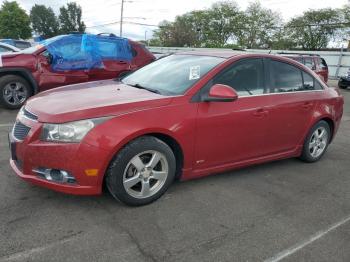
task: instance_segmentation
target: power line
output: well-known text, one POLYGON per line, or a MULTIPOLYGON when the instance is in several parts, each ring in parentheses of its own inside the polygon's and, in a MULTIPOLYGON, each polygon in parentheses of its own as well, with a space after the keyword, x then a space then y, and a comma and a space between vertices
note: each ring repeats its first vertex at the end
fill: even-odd
MULTIPOLYGON (((143 23, 128 21, 123 21, 124 24, 130 24, 146 26, 155 27, 159 27, 159 25, 158 25, 143 23)), ((120 21, 115 21, 111 22, 103 24, 91 26, 86 27, 86 28, 90 28, 103 27, 111 25, 119 24, 122 22, 120 21)))

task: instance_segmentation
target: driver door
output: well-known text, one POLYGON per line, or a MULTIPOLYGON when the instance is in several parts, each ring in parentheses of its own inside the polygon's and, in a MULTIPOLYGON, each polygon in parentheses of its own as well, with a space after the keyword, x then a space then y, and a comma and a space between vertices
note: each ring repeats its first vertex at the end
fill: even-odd
POLYGON ((254 59, 242 59, 225 69, 220 73, 204 88, 208 90, 213 84, 224 84, 230 86, 235 89, 238 94, 238 100, 231 102, 200 102, 198 108, 196 137, 195 158, 195 169, 207 169, 213 167, 224 166, 228 164, 242 162, 264 156, 268 151, 266 138, 269 122, 269 114, 271 98, 266 93, 264 68, 262 59, 254 59))

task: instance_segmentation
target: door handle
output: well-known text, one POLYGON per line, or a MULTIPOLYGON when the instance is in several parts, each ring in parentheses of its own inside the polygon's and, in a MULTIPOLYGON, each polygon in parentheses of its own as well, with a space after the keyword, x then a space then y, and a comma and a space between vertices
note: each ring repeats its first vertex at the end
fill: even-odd
POLYGON ((127 64, 127 62, 125 61, 118 61, 118 64, 127 64))
POLYGON ((311 108, 313 105, 313 103, 309 102, 307 102, 303 104, 302 107, 302 108, 307 110, 311 108))
POLYGON ((254 116, 259 117, 263 117, 268 115, 268 111, 267 110, 263 108, 260 108, 256 110, 253 114, 254 116))

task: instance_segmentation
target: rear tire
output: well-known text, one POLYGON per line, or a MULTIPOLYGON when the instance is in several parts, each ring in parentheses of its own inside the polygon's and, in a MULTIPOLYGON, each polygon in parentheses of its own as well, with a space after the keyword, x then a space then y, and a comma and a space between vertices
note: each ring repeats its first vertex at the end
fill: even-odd
POLYGON ((301 156, 300 159, 304 161, 309 163, 318 161, 324 154, 326 152, 331 136, 331 130, 329 124, 325 121, 321 120, 312 127, 307 136, 304 143, 303 147, 303 151, 301 156))
POLYGON ((5 75, 0 78, 0 104, 9 109, 17 109, 21 107, 25 102, 32 94, 32 89, 30 85, 24 78, 17 75, 5 75))
POLYGON ((106 173, 106 186, 113 197, 127 205, 135 206, 146 205, 156 200, 164 194, 174 180, 176 168, 176 162, 174 154, 170 147, 162 141, 152 136, 145 136, 136 139, 125 146, 115 157, 112 161, 106 173))

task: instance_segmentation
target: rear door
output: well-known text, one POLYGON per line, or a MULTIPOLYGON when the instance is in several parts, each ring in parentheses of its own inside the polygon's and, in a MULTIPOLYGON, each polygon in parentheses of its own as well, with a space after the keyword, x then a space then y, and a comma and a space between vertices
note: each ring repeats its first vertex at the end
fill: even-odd
POLYGON ((282 61, 269 60, 270 82, 269 80, 271 104, 273 105, 270 110, 270 122, 268 134, 266 138, 268 144, 269 154, 280 153, 290 151, 295 149, 302 139, 309 124, 312 116, 313 110, 316 105, 315 96, 315 92, 320 91, 314 89, 321 89, 319 83, 316 88, 315 80, 312 76, 293 65, 282 61))
POLYGON ((97 80, 117 78, 123 72, 131 70, 131 54, 130 55, 130 59, 122 58, 129 55, 125 53, 131 53, 131 51, 126 49, 123 42, 114 37, 103 37, 101 36, 97 38, 98 44, 96 45, 98 50, 96 50, 102 61, 102 66, 98 67, 91 68, 88 72, 89 80, 92 81, 97 80))

